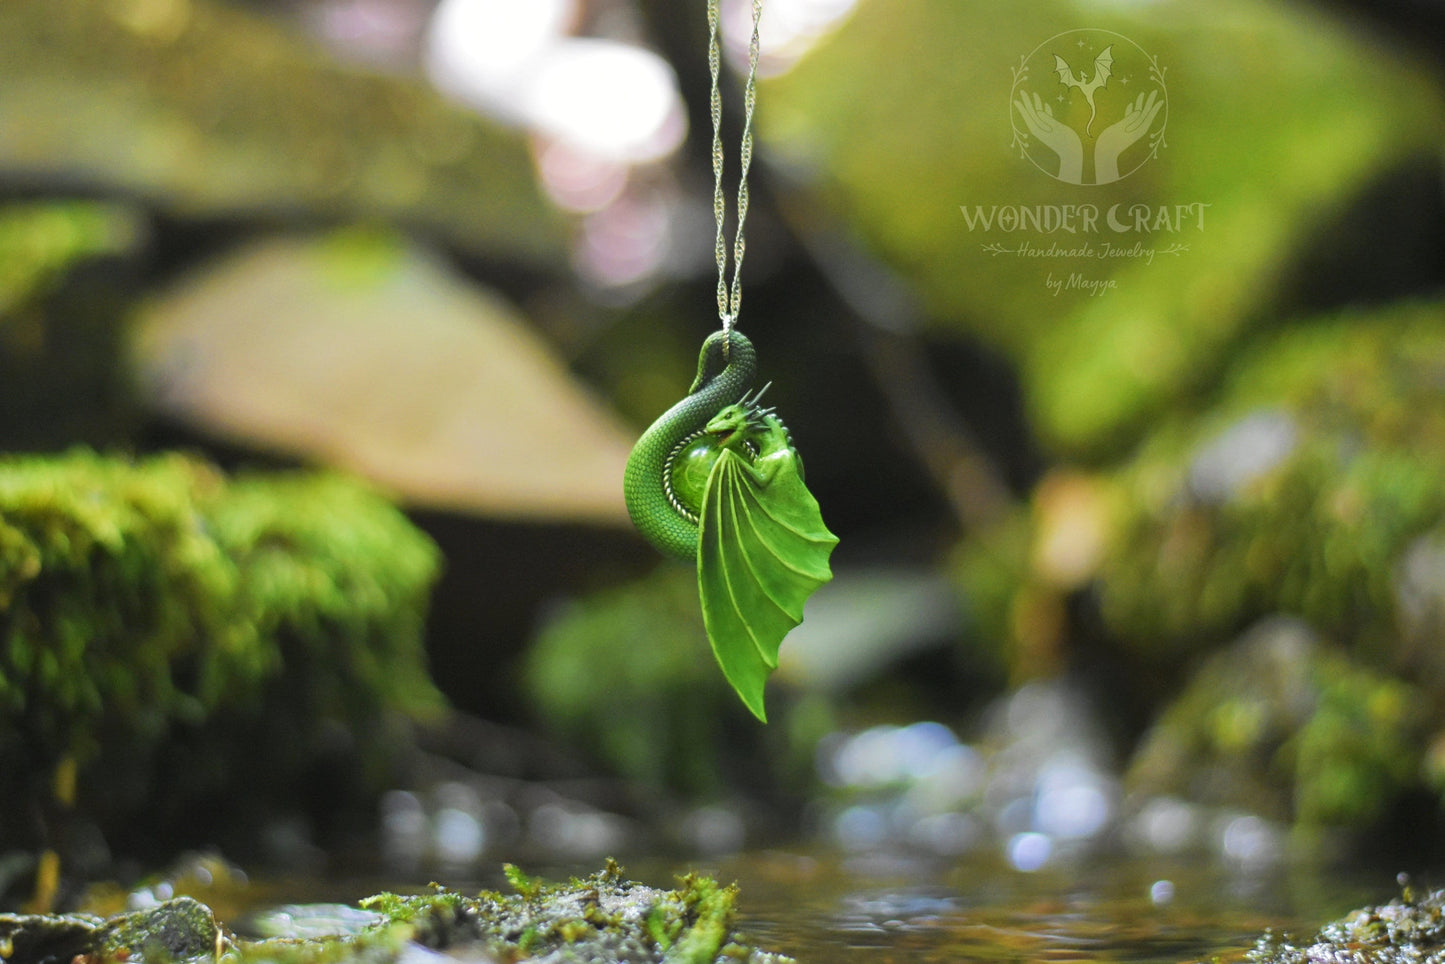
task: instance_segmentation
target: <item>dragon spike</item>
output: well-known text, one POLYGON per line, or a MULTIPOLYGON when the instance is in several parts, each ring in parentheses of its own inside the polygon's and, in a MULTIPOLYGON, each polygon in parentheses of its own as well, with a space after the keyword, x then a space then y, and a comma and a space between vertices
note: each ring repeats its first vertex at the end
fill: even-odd
POLYGON ((766 391, 772 386, 771 380, 753 393, 745 392, 740 399, 738 404, 742 405, 749 408, 756 408, 758 402, 766 391))
POLYGON ((746 405, 748 408, 756 410, 760 399, 763 397, 763 393, 773 387, 773 383, 769 382, 755 392, 750 395, 744 395, 739 405, 746 405))

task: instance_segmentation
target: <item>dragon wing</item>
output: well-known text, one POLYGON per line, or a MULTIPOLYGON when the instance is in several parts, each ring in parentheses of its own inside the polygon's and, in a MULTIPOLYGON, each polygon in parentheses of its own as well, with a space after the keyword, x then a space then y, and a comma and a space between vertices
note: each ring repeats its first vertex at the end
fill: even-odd
POLYGON ((763 699, 765 681, 775 668, 783 636, 802 621, 804 601, 832 576, 828 559, 838 540, 823 523, 818 504, 803 482, 794 452, 789 448, 766 457, 777 462, 764 473, 730 449, 724 449, 708 476, 700 517, 698 555, 699 590, 706 632, 721 670, 746 705, 761 720, 766 721, 763 699))
POLYGON ((1113 58, 1112 53, 1112 44, 1104 48, 1095 59, 1094 85, 1104 87, 1112 73, 1113 58))
POLYGON ((1059 75, 1061 83, 1070 86, 1080 85, 1082 81, 1075 78, 1071 69, 1067 62, 1060 56, 1056 54, 1054 71, 1059 75))

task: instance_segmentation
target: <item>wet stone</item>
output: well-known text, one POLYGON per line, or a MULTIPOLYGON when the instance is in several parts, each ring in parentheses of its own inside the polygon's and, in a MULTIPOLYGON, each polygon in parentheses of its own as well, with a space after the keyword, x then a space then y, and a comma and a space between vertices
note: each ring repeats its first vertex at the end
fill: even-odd
POLYGON ((379 896, 363 902, 363 907, 383 913, 390 922, 363 935, 356 943, 361 951, 379 935, 396 936, 395 924, 406 925, 405 942, 390 960, 414 957, 417 946, 468 960, 522 960, 560 964, 564 962, 700 964, 722 961, 781 964, 792 959, 750 948, 732 928, 736 890, 692 874, 680 880, 678 890, 666 891, 625 880, 614 862, 601 872, 566 884, 550 884, 526 877, 513 866, 506 869, 514 894, 483 893, 473 898, 446 891, 417 897, 379 896))
POLYGON ((1300 939, 1288 934, 1267 934, 1259 940, 1246 959, 1253 964, 1333 964, 1337 962, 1369 962, 1373 964, 1403 964, 1407 962, 1437 962, 1445 959, 1445 889, 1418 896, 1407 886, 1403 896, 1383 905, 1362 909, 1326 925, 1313 937, 1300 939))
POLYGON ((98 949, 103 959, 125 959, 131 961, 150 959, 166 962, 176 962, 216 956, 225 948, 227 941, 211 910, 203 904, 189 897, 180 897, 149 908, 111 919, 97 929, 98 949))
POLYGON ((86 915, 0 915, 0 947, 6 964, 70 964, 77 961, 146 961, 182 962, 218 955, 228 943, 209 908, 191 898, 182 897, 107 920, 86 915))
POLYGON ((7 964, 44 964, 69 961, 94 943, 97 928, 100 922, 98 918, 79 915, 42 916, 36 915, 0 914, 0 949, 7 964))
POLYGON ((285 917, 308 925, 287 930, 288 936, 255 941, 231 940, 206 906, 190 898, 179 898, 110 919, 79 915, 0 915, 0 959, 6 964, 107 964, 113 962, 176 964, 210 958, 236 964, 418 964, 448 960, 550 964, 790 964, 792 959, 752 948, 733 927, 736 889, 694 874, 680 879, 677 890, 658 889, 624 879, 611 860, 602 872, 563 884, 543 883, 508 865, 506 873, 514 894, 484 892, 473 897, 441 889, 416 897, 384 893, 361 902, 361 910, 333 905, 284 907, 285 917))

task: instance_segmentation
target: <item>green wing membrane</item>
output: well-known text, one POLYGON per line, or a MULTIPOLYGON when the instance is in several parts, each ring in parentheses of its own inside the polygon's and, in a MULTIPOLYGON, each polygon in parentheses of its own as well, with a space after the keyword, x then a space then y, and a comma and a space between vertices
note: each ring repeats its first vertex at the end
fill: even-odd
POLYGON ((824 525, 817 503, 799 473, 795 452, 786 448, 764 456, 754 465, 730 449, 723 451, 708 476, 699 524, 698 565, 699 590, 706 631, 722 672, 754 715, 766 723, 763 696, 766 680, 777 665, 779 647, 785 635, 802 621, 804 602, 820 586, 832 578, 828 559, 838 540, 824 525))

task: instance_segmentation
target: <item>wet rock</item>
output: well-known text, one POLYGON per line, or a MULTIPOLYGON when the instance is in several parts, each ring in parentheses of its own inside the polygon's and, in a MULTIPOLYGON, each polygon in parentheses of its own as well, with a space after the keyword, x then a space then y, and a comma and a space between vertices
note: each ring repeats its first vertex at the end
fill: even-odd
POLYGON ((387 501, 352 479, 300 473, 228 477, 203 460, 173 454, 137 461, 79 450, 62 455, 0 459, 0 611, 7 627, 7 643, 0 659, 0 769, 11 776, 0 837, 28 828, 27 800, 50 797, 47 777, 67 758, 80 765, 79 806, 105 828, 134 833, 136 819, 167 821, 185 815, 199 793, 243 808, 268 793, 294 803, 296 784, 331 752, 352 762, 326 791, 342 799, 384 771, 405 720, 438 711, 442 703, 426 672, 421 633, 430 587, 439 563, 436 547, 387 501))
POLYGON ((530 878, 509 864, 506 873, 514 894, 486 892, 472 898, 448 891, 409 898, 386 893, 362 902, 363 907, 384 916, 381 922, 346 941, 269 941, 241 946, 242 960, 300 964, 353 960, 375 962, 458 959, 470 961, 605 962, 699 964, 721 961, 782 964, 790 959, 749 946, 734 929, 735 888, 720 886, 710 878, 688 875, 676 890, 666 891, 625 880, 616 864, 609 861, 606 870, 565 884, 553 884, 530 878))
MULTIPOLYGON (((1364 666, 1318 638, 1300 621, 1280 618, 1261 623, 1228 648, 1210 658, 1147 735, 1131 766, 1128 783, 1141 798, 1171 797, 1217 807, 1231 807, 1305 829, 1365 823, 1380 814, 1391 799, 1416 779, 1420 768, 1422 704, 1414 687, 1364 666)), ((1248 841, 1220 839, 1222 851, 1259 853, 1248 841)), ((1239 824, 1236 835, 1253 825, 1239 824)))
POLYGON ((180 897, 149 909, 134 912, 108 921, 97 929, 99 957, 140 961, 176 962, 219 957, 228 942, 210 909, 192 898, 180 897))
MULTIPOLYGON (((1030 415, 1044 441, 1071 454, 1119 451, 1157 413, 1199 389, 1274 305, 1280 276, 1368 184, 1405 162, 1432 164, 1441 136, 1441 96, 1425 72, 1380 55, 1372 37, 1320 12, 1244 0, 1199 9, 1175 2, 1110 6, 1108 21, 1116 36, 1116 74, 1096 96, 1100 118, 1118 115, 1149 80, 1143 68, 1126 80, 1121 51, 1134 42, 1155 58, 1168 85, 1167 143, 1138 172, 1116 183, 1092 185, 1088 200, 1033 166, 1010 141, 1011 88, 1029 52, 1056 36, 1079 26, 1077 6, 1048 0, 1014 4, 957 4, 942 0, 860 4, 846 24, 760 93, 762 133, 795 180, 788 211, 805 231, 825 209, 915 289, 932 326, 984 339, 1018 361, 1030 415), (1100 231, 983 228, 976 212, 1085 203, 1098 205, 1100 231), (1114 203, 1150 211, 1149 231, 1111 229, 1104 215, 1114 203), (1072 275, 1113 285, 1111 289, 1052 289, 1072 275), (1207 204, 1187 225, 1174 218, 1176 205, 1207 204), (1024 256, 1055 246, 1092 253, 1063 257, 1024 256), (1118 256, 1138 243, 1150 256, 1118 256), (1156 220, 1161 206, 1171 214, 1166 226, 1156 220)), ((1033 87, 1048 97, 1059 89, 1052 77, 1034 67, 1033 87)), ((1351 232, 1334 242, 1356 252, 1373 244, 1351 232)), ((1370 234, 1387 245, 1400 234, 1388 221, 1370 234)), ((1403 240, 1400 258, 1419 258, 1403 240)))
POLYGON ((138 417, 122 361, 125 318, 148 256, 149 229, 139 205, 91 200, 48 200, 0 204, 0 408, 7 414, 0 426, 0 450, 44 450, 79 441, 101 444, 115 441, 132 429, 138 417))
POLYGON ((82 915, 66 915, 50 916, 6 914, 0 916, 0 951, 4 951, 4 958, 13 964, 49 964, 53 962, 68 962, 93 946, 100 919, 82 915))
POLYGON ((418 964, 423 961, 512 962, 612 964, 790 964, 792 959, 751 946, 734 927, 737 890, 696 874, 680 878, 677 890, 661 890, 625 879, 616 863, 609 861, 604 871, 560 885, 528 877, 510 864, 505 872, 514 893, 485 892, 473 897, 442 889, 420 897, 383 894, 361 901, 361 909, 338 905, 292 906, 262 917, 264 932, 286 934, 257 941, 232 940, 205 905, 184 896, 110 919, 81 915, 0 915, 0 949, 7 964, 67 964, 129 961, 174 964, 233 953, 229 960, 283 964, 418 964))
POLYGON ((8 964, 72 964, 76 961, 182 962, 216 957, 229 945, 226 937, 207 906, 184 896, 144 910, 105 919, 83 915, 0 915, 0 947, 8 964))
POLYGON ((1445 891, 1435 891, 1416 896, 1407 886, 1403 896, 1382 905, 1361 909, 1326 925, 1313 936, 1301 938, 1288 934, 1265 934, 1245 959, 1253 964, 1413 964, 1423 961, 1435 962, 1445 958, 1445 891))
POLYGON ((559 219, 539 195, 523 140, 455 107, 415 80, 342 67, 271 21, 236 5, 200 0, 145 2, 19 0, 0 5, 0 173, 7 181, 140 197, 165 210, 191 217, 249 217, 380 219, 422 226, 474 251, 533 263, 556 264, 563 250, 559 219))
POLYGON ((1445 426, 1437 403, 1445 341, 1438 332, 1445 305, 1428 302, 1325 318, 1261 342, 1231 366, 1207 413, 1163 426, 1111 477, 1110 551, 1101 564, 1096 584, 1100 606, 1109 628, 1139 652, 1175 653, 1230 637, 1250 621, 1276 611, 1299 616, 1318 632, 1354 647, 1382 665, 1401 661, 1401 623, 1412 640, 1429 620, 1429 556, 1420 540, 1445 524, 1445 461, 1435 454, 1445 426))

